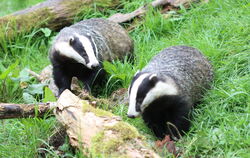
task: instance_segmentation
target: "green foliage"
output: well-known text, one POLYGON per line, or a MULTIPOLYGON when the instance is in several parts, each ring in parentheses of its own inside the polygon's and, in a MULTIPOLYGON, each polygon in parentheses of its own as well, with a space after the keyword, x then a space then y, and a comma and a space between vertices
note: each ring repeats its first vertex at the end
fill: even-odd
POLYGON ((33 157, 38 154, 37 153, 38 146, 42 143, 42 140, 46 140, 49 136, 51 134, 47 131, 49 131, 53 130, 55 124, 55 120, 53 119, 48 119, 44 120, 42 119, 35 118, 31 119, 18 119, 2 121, 0 123, 1 127, 0 132, 0 147, 1 151, 0 152, 0 157, 33 157))
POLYGON ((43 32, 45 37, 50 37, 50 36, 52 32, 53 31, 48 28, 41 28, 40 30, 43 32))
POLYGON ((19 62, 17 60, 16 62, 12 64, 9 67, 5 68, 2 64, 1 68, 0 81, 0 94, 1 92, 0 98, 0 102, 5 102, 9 99, 12 100, 16 100, 18 98, 19 94, 18 92, 21 91, 17 88, 19 88, 19 85, 18 85, 9 77, 16 76, 18 72, 16 70, 17 67, 19 62))
POLYGON ((17 60, 16 62, 12 64, 5 70, 1 73, 0 78, 1 80, 6 79, 6 78, 17 66, 19 62, 17 60))
POLYGON ((24 92, 23 95, 23 99, 25 103, 36 103, 36 101, 35 97, 32 97, 34 96, 26 92, 24 92))
POLYGON ((125 60, 124 62, 118 61, 117 61, 113 63, 107 62, 108 61, 103 62, 103 64, 104 68, 107 73, 112 74, 109 79, 106 85, 107 90, 109 89, 107 88, 112 88, 112 85, 110 84, 114 84, 119 81, 122 81, 122 87, 127 86, 129 83, 133 75, 134 74, 130 72, 133 71, 133 68, 131 64, 125 60))
MULTIPOLYGON (((166 47, 173 45, 187 45, 195 47, 201 50, 210 60, 214 68, 215 74, 215 78, 211 89, 205 96, 201 104, 194 110, 191 130, 177 144, 179 150, 181 150, 183 157, 249 157, 250 131, 249 121, 250 105, 250 45, 249 41, 250 37, 250 17, 249 0, 238 1, 232 0, 220 0, 216 1, 210 1, 206 4, 193 4, 189 10, 182 7, 179 11, 170 12, 166 15, 162 15, 159 11, 150 10, 146 16, 141 19, 143 21, 134 21, 134 29, 129 32, 135 43, 135 55, 133 63, 126 61, 116 61, 112 63, 104 62, 104 69, 108 72, 110 76, 103 90, 106 96, 119 87, 128 87, 133 76, 136 71, 143 68, 153 56, 166 47)), ((45 28, 34 30, 29 34, 16 37, 15 41, 1 40, 0 55, 0 102, 24 102, 23 94, 27 96, 28 102, 47 101, 52 101, 55 99, 49 90, 41 86, 39 92, 34 89, 35 80, 26 72, 25 68, 27 67, 37 72, 49 64, 47 53, 53 38, 56 33, 45 28), (29 100, 29 94, 33 97, 29 100), (26 87, 21 90, 21 86, 26 87)), ((1 122, 0 135, 0 157, 36 157, 40 142, 47 142, 46 138, 50 135, 55 123, 55 119, 35 119, 25 119, 5 120, 1 122)), ((125 13, 130 12, 149 1, 147 0, 127 1, 123 0, 120 7, 113 9, 108 8, 98 9, 94 4, 93 8, 80 14, 80 19, 96 17, 107 17, 117 12, 125 13)), ((127 106, 123 105, 118 106, 114 106, 111 110, 114 114, 121 116, 123 120, 133 125, 152 142, 155 140, 152 133, 145 125, 141 118, 133 119, 126 118, 127 106)), ((69 157, 85 157, 80 153, 73 154, 68 147, 66 142, 65 148, 66 152, 69 157)), ((56 152, 51 149, 47 157, 56 157, 56 152)), ((26 5, 15 8, 18 5, 12 4, 12 11, 26 7, 26 5)), ((5 8, 0 10, 0 15, 9 13, 5 8), (6 13, 2 13, 5 9, 6 13)), ((163 151, 162 157, 168 156, 167 151, 163 151)), ((6 4, 8 0, 4 0, 1 4, 6 4)), ((124 24, 128 27, 132 24, 124 24)))
POLYGON ((43 102, 46 102, 44 103, 49 102, 55 102, 56 100, 56 98, 52 92, 48 87, 45 87, 44 94, 43 102))

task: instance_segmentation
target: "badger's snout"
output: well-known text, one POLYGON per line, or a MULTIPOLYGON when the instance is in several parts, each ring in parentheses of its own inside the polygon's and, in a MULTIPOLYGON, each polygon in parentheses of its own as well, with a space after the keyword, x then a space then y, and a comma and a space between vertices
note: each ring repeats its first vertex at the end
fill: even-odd
POLYGON ((96 69, 100 67, 100 64, 99 63, 96 63, 92 64, 87 64, 87 67, 90 69, 96 69))
POLYGON ((133 111, 135 112, 129 111, 127 113, 127 117, 131 118, 135 118, 140 116, 141 113, 139 112, 133 111))
POLYGON ((127 114, 127 117, 131 118, 135 118, 135 115, 133 115, 127 114))
POLYGON ((100 67, 99 63, 98 65, 91 65, 91 69, 96 69, 100 67))

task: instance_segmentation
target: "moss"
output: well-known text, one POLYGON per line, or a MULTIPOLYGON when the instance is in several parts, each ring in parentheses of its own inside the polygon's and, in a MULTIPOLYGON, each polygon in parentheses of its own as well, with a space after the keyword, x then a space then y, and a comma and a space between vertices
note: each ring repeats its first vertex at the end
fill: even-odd
POLYGON ((119 139, 112 139, 110 140, 105 143, 104 150, 108 152, 106 153, 111 153, 112 151, 116 151, 119 146, 123 143, 123 141, 119 139))
POLYGON ((104 116, 106 116, 111 117, 116 116, 110 112, 96 108, 95 108, 89 104, 85 101, 83 99, 83 112, 92 112, 97 116, 101 116, 99 117, 104 116))
POLYGON ((24 33, 29 32, 34 28, 43 27, 50 19, 54 19, 54 15, 55 16, 48 8, 42 8, 36 10, 31 13, 14 16, 11 15, 3 17, 0 22, 0 26, 1 28, 0 32, 6 33, 5 34, 6 36, 5 37, 9 39, 16 35, 16 33, 24 33), (43 18, 46 17, 48 18, 43 18))
MULTIPOLYGON (((125 122, 119 122, 114 125, 110 127, 106 127, 101 131, 94 136, 91 141, 92 146, 91 147, 91 153, 93 157, 104 157, 106 156, 111 157, 115 157, 124 158, 127 156, 119 152, 118 150, 119 146, 123 145, 125 142, 135 138, 141 138, 138 132, 135 127, 132 126, 125 122), (109 131, 113 132, 112 133, 111 135, 115 137, 111 138, 105 133, 109 131)), ((97 116, 104 116, 111 117, 115 116, 110 112, 106 111, 96 108, 92 107, 87 101, 84 100, 82 101, 83 105, 83 112, 92 112, 97 116)))
POLYGON ((86 0, 86 2, 83 2, 83 0, 76 0, 74 1, 63 1, 62 4, 63 5, 67 6, 67 8, 72 9, 76 9, 81 10, 83 6, 85 8, 86 8, 92 5, 96 7, 107 7, 111 8, 117 6, 121 3, 120 0, 98 0, 92 1, 86 0), (72 7, 69 7, 70 6, 72 7))
POLYGON ((121 139, 113 139, 105 140, 106 136, 105 138, 104 130, 100 132, 96 135, 96 136, 92 138, 92 142, 91 153, 93 157, 97 157, 102 156, 107 157, 105 156, 114 157, 118 157, 118 155, 120 154, 116 153, 117 149, 123 142, 123 140, 121 139))
POLYGON ((76 0, 78 1, 74 0, 76 1, 63 1, 63 4, 61 5, 66 5, 68 9, 69 7, 67 6, 71 6, 70 8, 73 9, 73 8, 76 9, 80 10, 83 7, 87 8, 88 7, 91 5, 95 5, 95 7, 107 7, 111 8, 116 6, 120 4, 121 3, 120 0, 100 0, 90 1, 86 0, 86 2, 83 2, 83 0, 76 0))
POLYGON ((124 140, 136 138, 140 136, 136 128, 129 124, 125 122, 120 122, 111 127, 106 127, 106 129, 118 132, 119 134, 120 132, 121 138, 122 139, 124 140))
POLYGON ((92 1, 87 1, 83 3, 82 0, 78 0, 78 2, 74 1, 67 1, 62 4, 63 5, 67 6, 66 9, 70 11, 68 11, 70 14, 71 10, 74 14, 75 12, 77 16, 78 17, 82 15, 86 15, 86 12, 96 12, 96 7, 99 8, 112 8, 119 5, 120 4, 120 0, 95 0, 94 2, 92 1))
POLYGON ((114 126, 108 127, 106 127, 94 137, 93 136, 92 141, 91 154, 95 157, 101 156, 104 157, 108 156, 109 157, 114 157, 125 158, 127 157, 126 154, 118 150, 119 146, 123 145, 124 143, 134 139, 136 138, 140 138, 143 139, 143 137, 141 137, 135 127, 132 126, 127 123, 123 122, 118 122, 114 126), (115 137, 111 138, 106 136, 104 132, 111 131, 113 132, 115 137))
POLYGON ((121 2, 118 0, 96 0, 95 2, 97 7, 107 7, 111 8, 116 6, 121 2))

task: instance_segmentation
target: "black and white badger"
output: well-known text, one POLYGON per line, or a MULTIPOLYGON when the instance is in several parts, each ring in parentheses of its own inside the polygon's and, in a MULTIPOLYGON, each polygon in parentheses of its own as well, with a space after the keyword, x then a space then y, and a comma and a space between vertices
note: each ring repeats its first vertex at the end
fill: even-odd
POLYGON ((89 91, 92 84, 97 81, 103 77, 104 71, 102 68, 102 61, 106 60, 111 61, 117 59, 121 60, 125 58, 126 55, 131 55, 133 52, 133 42, 130 38, 127 32, 118 24, 108 20, 99 18, 84 20, 61 30, 54 40, 51 48, 49 52, 49 56, 53 67, 53 75, 55 83, 59 90, 59 95, 66 89, 70 89, 72 77, 76 77, 84 83, 85 89, 89 91))
POLYGON ((190 125, 189 114, 192 108, 201 98, 204 93, 204 90, 209 88, 209 86, 213 78, 212 68, 208 60, 203 56, 201 52, 194 48, 186 46, 173 46, 165 49, 155 56, 151 60, 142 70, 136 73, 129 88, 129 107, 127 116, 131 118, 137 117, 141 114, 144 121, 157 137, 162 138, 166 135, 169 135, 173 138, 179 138, 180 134, 182 135, 189 130, 190 125))

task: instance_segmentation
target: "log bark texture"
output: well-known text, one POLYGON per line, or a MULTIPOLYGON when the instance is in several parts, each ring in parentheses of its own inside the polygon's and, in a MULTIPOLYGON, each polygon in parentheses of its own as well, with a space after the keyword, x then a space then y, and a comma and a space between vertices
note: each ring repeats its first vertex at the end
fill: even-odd
POLYGON ((57 105, 54 112, 58 121, 65 127, 70 140, 70 143, 72 146, 77 148, 91 157, 125 157, 142 158, 147 157, 158 158, 159 156, 152 150, 146 145, 144 137, 140 135, 136 129, 132 126, 125 122, 121 121, 121 118, 112 114, 112 113, 98 109, 93 107, 86 101, 80 99, 68 90, 65 90, 61 95, 57 102, 57 105))
POLYGON ((14 13, 6 16, 0 17, 0 36, 4 37, 11 38, 13 34, 21 33, 25 33, 30 31, 34 28, 38 28, 45 27, 49 28, 52 30, 58 30, 73 23, 76 16, 80 13, 84 13, 84 11, 91 9, 94 5, 101 8, 108 7, 114 7, 119 4, 119 0, 113 0, 115 1, 107 0, 48 0, 38 4, 31 7, 14 13))
POLYGON ((45 115, 47 113, 52 110, 55 104, 56 103, 47 103, 29 104, 18 104, 4 103, 0 103, 0 119, 20 118, 35 117, 33 116, 41 117, 45 115))

